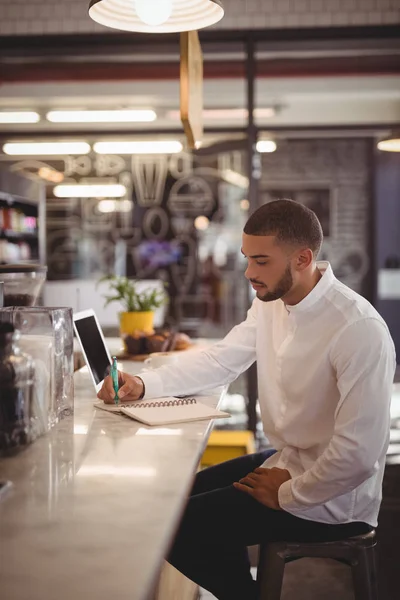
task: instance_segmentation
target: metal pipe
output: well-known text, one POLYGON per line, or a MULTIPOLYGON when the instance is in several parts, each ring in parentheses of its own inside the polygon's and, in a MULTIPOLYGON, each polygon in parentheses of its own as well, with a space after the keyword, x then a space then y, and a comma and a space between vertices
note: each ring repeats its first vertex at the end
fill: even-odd
MULTIPOLYGON (((258 206, 259 202, 258 195, 258 181, 261 174, 261 169, 260 156, 256 149, 258 132, 254 119, 256 67, 255 48, 253 39, 250 36, 247 41, 247 62, 246 66, 247 80, 247 96, 248 118, 247 134, 248 172, 249 184, 248 197, 251 214, 258 206)), ((257 373, 257 366, 255 362, 247 371, 247 392, 248 400, 247 404, 248 426, 249 430, 256 434, 257 424, 257 419, 256 406, 258 398, 257 373)), ((250 289, 248 286, 249 302, 250 304, 250 289)))

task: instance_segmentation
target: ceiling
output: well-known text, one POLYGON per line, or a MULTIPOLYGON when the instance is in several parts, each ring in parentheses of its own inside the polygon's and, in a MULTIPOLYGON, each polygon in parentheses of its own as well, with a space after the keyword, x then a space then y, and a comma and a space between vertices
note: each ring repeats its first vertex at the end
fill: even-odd
MULTIPOLYGON (((123 34, 105 36, 39 36, 35 38, 0 38, 0 110, 36 110, 43 116, 39 123, 30 125, 0 125, 0 138, 30 138, 44 136, 90 136, 93 140, 106 135, 140 135, 167 132, 182 134, 179 112, 179 39, 162 37, 149 45, 149 37, 128 37, 123 34), (157 114, 155 122, 142 124, 52 124, 45 119, 46 111, 68 109, 152 108, 157 114)), ((257 80, 255 94, 256 109, 275 107, 275 116, 256 119, 257 125, 267 131, 302 128, 366 127, 379 132, 400 122, 400 40, 391 27, 374 30, 346 31, 306 33, 300 31, 272 36, 273 32, 259 31, 255 48, 257 80)), ((232 31, 223 38, 219 32, 205 32, 202 44, 204 55, 204 105, 206 110, 223 109, 225 114, 205 118, 206 131, 234 129, 243 132, 247 124, 246 110, 241 116, 229 113, 230 109, 245 109, 247 105, 246 52, 246 39, 232 31)))
MULTIPOLYGON (((38 111, 42 116, 40 123, 29 125, 0 125, 2 137, 6 134, 29 134, 53 132, 68 133, 74 131, 90 132, 115 131, 136 133, 140 131, 154 131, 166 129, 181 129, 179 118, 179 82, 167 80, 126 82, 121 81, 81 83, 75 82, 51 82, 7 84, 0 87, 0 110, 24 109, 38 111), (157 120, 151 123, 139 124, 52 124, 45 119, 46 111, 70 108, 82 109, 123 108, 152 108, 157 114, 157 120)), ((256 86, 256 107, 261 108, 273 106, 277 109, 274 117, 256 119, 261 128, 287 127, 392 124, 400 121, 400 75, 369 75, 365 76, 311 77, 278 77, 258 80, 256 86)), ((204 82, 205 109, 229 109, 246 107, 246 82, 242 79, 208 80, 204 82)), ((225 118, 206 118, 205 127, 218 128, 246 127, 246 117, 230 116, 228 111, 225 118)))

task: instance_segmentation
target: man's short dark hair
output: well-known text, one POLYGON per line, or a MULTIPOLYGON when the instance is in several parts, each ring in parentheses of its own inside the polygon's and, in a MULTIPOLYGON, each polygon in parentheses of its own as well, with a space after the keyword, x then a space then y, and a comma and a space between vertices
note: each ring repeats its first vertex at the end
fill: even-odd
POLYGON ((248 220, 244 228, 244 233, 248 235, 259 236, 264 236, 275 235, 278 241, 296 246, 310 248, 316 258, 320 250, 323 239, 323 234, 321 225, 316 215, 312 210, 297 202, 287 199, 280 199, 263 205, 254 212, 248 220))

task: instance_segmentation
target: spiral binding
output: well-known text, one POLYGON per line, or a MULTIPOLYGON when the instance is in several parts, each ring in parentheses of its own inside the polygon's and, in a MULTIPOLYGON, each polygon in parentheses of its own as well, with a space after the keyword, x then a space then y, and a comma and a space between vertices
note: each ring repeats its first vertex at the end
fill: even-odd
POLYGON ((159 401, 148 403, 143 403, 137 402, 130 404, 124 405, 127 407, 139 408, 158 407, 179 406, 192 404, 196 404, 196 398, 181 398, 183 399, 178 399, 171 401, 159 401))

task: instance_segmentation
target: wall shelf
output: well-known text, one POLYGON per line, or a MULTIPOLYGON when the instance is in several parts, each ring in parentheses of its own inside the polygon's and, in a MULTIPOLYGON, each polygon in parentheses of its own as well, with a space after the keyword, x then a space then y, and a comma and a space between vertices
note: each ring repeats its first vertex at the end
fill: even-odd
POLYGON ((0 211, 2 211, 0 222, 0 262, 5 263, 32 262, 46 264, 45 210, 45 188, 42 183, 33 181, 18 174, 0 169, 0 211), (32 230, 36 224, 37 229, 32 230), (30 217, 32 222, 27 222, 30 217), (25 227, 29 231, 23 231, 25 227))

